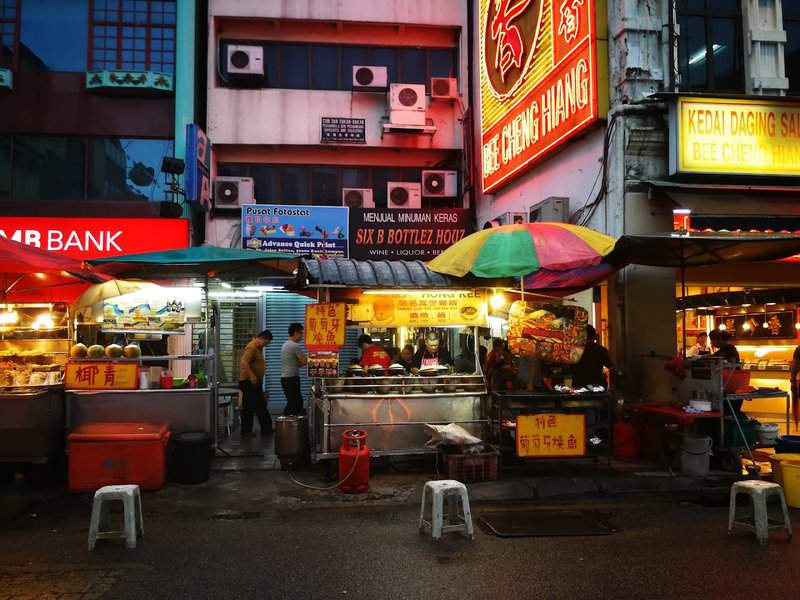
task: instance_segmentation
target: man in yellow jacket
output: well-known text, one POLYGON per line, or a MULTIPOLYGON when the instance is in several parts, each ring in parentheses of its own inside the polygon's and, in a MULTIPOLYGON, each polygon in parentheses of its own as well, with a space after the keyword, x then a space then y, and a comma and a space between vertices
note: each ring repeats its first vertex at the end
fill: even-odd
POLYGON ((271 343, 273 336, 269 330, 264 330, 255 336, 245 347, 240 363, 239 387, 242 392, 241 437, 250 437, 256 434, 252 432, 254 416, 258 417, 262 435, 272 433, 273 428, 262 389, 262 383, 265 372, 264 348, 271 343))

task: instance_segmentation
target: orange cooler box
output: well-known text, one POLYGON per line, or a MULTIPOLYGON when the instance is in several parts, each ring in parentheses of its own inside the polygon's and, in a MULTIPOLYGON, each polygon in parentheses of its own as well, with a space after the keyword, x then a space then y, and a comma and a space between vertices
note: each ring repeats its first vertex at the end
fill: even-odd
POLYGON ((92 423, 79 426, 69 436, 69 487, 72 492, 94 491, 104 485, 137 484, 144 490, 159 490, 165 482, 166 449, 170 436, 167 424, 139 423, 92 423))

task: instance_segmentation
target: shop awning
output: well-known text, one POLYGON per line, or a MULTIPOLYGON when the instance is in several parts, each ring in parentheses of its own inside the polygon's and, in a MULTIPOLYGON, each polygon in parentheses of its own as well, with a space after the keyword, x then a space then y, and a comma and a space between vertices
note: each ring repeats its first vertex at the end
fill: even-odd
POLYGON ((746 305, 785 304, 795 304, 800 303, 800 288, 781 288, 777 289, 767 289, 745 290, 693 295, 677 299, 677 309, 709 309, 717 307, 725 308, 746 305))
POLYGON ((403 288, 407 289, 426 288, 434 289, 452 287, 453 280, 432 271, 421 261, 361 261, 338 258, 325 260, 313 259, 302 259, 301 264, 302 268, 299 276, 301 287, 393 288, 403 288))
POLYGON ((295 255, 236 248, 228 248, 205 245, 168 251, 126 255, 89 261, 107 273, 128 278, 157 279, 208 277, 249 278, 266 277, 272 275, 285 275, 295 268, 295 255))
POLYGON ((692 267, 734 262, 743 263, 766 261, 782 259, 800 253, 800 236, 788 234, 744 233, 690 233, 681 235, 669 232, 657 234, 625 235, 617 241, 615 248, 608 258, 611 263, 633 264, 669 267, 692 267))

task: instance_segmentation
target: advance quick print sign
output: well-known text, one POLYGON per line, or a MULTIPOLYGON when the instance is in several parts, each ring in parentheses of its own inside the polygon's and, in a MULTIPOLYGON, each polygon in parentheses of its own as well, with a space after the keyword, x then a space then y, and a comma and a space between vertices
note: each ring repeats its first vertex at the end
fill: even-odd
POLYGON ((347 258, 349 254, 348 207, 272 205, 258 204, 242 206, 242 242, 244 248, 266 251, 283 252, 312 257, 340 257, 347 258))

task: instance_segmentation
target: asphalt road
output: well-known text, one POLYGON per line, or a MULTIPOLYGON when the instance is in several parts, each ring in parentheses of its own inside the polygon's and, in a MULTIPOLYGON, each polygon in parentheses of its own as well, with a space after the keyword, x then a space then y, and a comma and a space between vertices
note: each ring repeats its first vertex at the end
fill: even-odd
MULTIPOLYGON (((417 532, 417 511, 410 505, 256 510, 214 519, 208 511, 149 508, 145 497, 145 536, 134 551, 112 541, 99 542, 95 552, 87 552, 88 500, 84 497, 42 503, 3 525, 0 535, 0 599, 44 598, 123 599, 186 598, 419 599, 622 598, 797 598, 800 592, 796 566, 800 564, 800 540, 787 544, 777 532, 768 546, 759 546, 748 531, 726 534, 727 508, 702 506, 665 498, 632 497, 614 501, 586 501, 568 506, 606 510, 618 531, 610 536, 502 539, 479 530, 473 543, 452 534, 438 544, 417 532)), ((509 504, 473 506, 474 517, 486 512, 512 508, 509 504)), ((795 526, 800 522, 800 513, 794 512, 795 526)))

